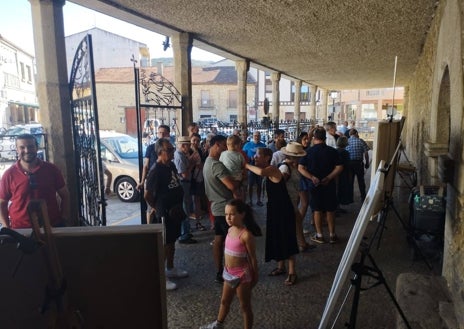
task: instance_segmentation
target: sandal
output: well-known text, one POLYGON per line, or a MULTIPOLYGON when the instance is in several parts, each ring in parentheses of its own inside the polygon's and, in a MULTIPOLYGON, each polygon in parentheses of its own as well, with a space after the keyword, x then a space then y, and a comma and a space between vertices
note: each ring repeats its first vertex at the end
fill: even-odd
POLYGON ((284 282, 284 283, 286 286, 290 286, 295 284, 297 280, 297 275, 295 274, 289 274, 287 278, 284 282))
POLYGON ((279 267, 276 268, 269 273, 269 276, 277 276, 282 275, 286 273, 286 271, 285 267, 283 268, 277 268, 279 267))

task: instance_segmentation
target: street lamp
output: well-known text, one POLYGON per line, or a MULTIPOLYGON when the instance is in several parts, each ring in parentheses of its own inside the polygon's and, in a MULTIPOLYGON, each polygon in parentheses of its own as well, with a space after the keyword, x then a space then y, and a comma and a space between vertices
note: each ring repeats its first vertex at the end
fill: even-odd
POLYGON ((335 121, 335 99, 339 98, 338 97, 338 92, 333 90, 334 91, 331 91, 329 95, 330 97, 330 99, 331 97, 333 101, 332 116, 332 121, 335 121))

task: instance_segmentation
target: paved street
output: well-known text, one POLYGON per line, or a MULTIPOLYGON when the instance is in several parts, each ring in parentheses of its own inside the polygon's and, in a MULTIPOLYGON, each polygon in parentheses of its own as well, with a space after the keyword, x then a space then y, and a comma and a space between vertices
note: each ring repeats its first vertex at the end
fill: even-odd
POLYGON ((141 223, 140 219, 141 215, 140 208, 140 202, 133 203, 121 202, 115 194, 111 194, 107 199, 106 215, 107 217, 107 226, 118 225, 137 225, 141 223))
MULTIPOLYGON (((355 203, 346 208, 349 212, 336 218, 337 232, 340 238, 340 243, 318 245, 316 249, 297 255, 297 267, 298 281, 296 285, 291 287, 284 286, 285 276, 269 277, 268 273, 275 267, 275 263, 264 263, 264 237, 257 238, 257 251, 260 281, 253 291, 252 298, 256 329, 302 329, 318 327, 335 274, 361 205, 359 197, 355 203)), ((199 243, 191 245, 176 245, 176 266, 187 270, 190 274, 189 278, 174 280, 178 285, 178 290, 167 293, 168 313, 168 325, 169 329, 196 328, 215 319, 220 302, 221 286, 214 282, 215 271, 212 258, 212 251, 210 243, 213 239, 213 231, 194 231, 193 236, 199 243)), ((396 277, 402 272, 439 273, 441 269, 438 265, 431 272, 422 260, 413 260, 411 250, 406 241, 406 233, 392 210, 386 222, 378 250, 376 245, 369 250, 386 279, 388 285, 395 292, 396 277)), ((379 286, 362 292, 358 311, 353 313, 357 315, 357 328, 396 328, 396 312, 391 299, 382 285, 379 286)), ((108 201, 107 213, 108 225, 130 225, 140 223, 140 212, 137 203, 122 203, 113 195, 108 201)), ((347 295, 351 283, 347 280, 331 317, 332 320, 340 309, 341 313, 333 328, 345 328, 345 323, 349 322, 354 289, 347 295), (341 306, 346 293, 347 302, 341 306)), ((237 299, 233 304, 226 322, 226 328, 236 329, 243 327, 237 299)), ((400 211, 403 218, 407 218, 407 195, 409 191, 404 188, 400 190, 396 206, 400 211)), ((254 206, 254 210, 258 222, 265 231, 265 207, 254 206)), ((367 228, 365 236, 370 239, 379 225, 376 221, 372 221, 367 228)), ((377 282, 372 278, 364 277, 363 287, 377 282)), ((201 222, 208 227, 209 221, 205 219, 201 222)))

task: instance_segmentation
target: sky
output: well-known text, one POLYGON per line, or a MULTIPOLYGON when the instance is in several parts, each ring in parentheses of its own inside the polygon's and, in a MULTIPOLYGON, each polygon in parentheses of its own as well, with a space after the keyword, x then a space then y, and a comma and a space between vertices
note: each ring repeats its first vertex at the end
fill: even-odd
MULTIPOLYGON (((150 51, 151 58, 168 57, 172 57, 172 47, 163 52, 162 42, 166 39, 164 35, 160 35, 155 33, 124 22, 66 1, 63 11, 65 30, 65 36, 80 32, 95 27, 147 44, 150 51)), ((29 53, 34 54, 32 23, 30 3, 28 0, 1 0, 0 21, 0 34, 5 38, 29 53)), ((221 57, 194 47, 192 50, 192 59, 217 61, 223 59, 221 57)))

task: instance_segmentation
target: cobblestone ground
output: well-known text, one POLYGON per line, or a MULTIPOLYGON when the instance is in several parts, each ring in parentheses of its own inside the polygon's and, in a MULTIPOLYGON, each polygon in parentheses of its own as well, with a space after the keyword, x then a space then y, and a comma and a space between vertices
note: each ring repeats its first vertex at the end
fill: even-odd
MULTIPOLYGON (((269 277, 268 273, 275 267, 275 263, 264 263, 264 237, 257 238, 257 252, 260 280, 253 292, 252 300, 256 329, 307 329, 318 328, 335 275, 361 206, 359 194, 355 194, 355 203, 346 207, 347 213, 336 217, 336 230, 340 240, 337 244, 317 245, 316 249, 297 255, 297 267, 298 281, 295 286, 288 287, 283 284, 285 276, 269 277)), ((189 278, 174 280, 178 285, 178 289, 167 294, 168 329, 195 328, 215 320, 219 306, 222 286, 214 282, 215 270, 213 262, 211 241, 214 235, 212 231, 193 231, 194 236, 198 243, 191 245, 177 245, 176 258, 176 266, 187 270, 190 274, 189 278)), ((422 259, 413 259, 413 251, 406 241, 406 232, 394 210, 397 210, 403 222, 407 222, 409 214, 408 199, 410 190, 404 186, 395 188, 393 207, 390 207, 381 238, 370 248, 370 252, 386 279, 388 286, 395 292, 396 277, 401 273, 410 272, 430 274, 441 274, 441 264, 429 261, 434 266, 432 271, 422 259)), ((353 312, 356 316, 356 328, 396 328, 396 309, 384 286, 381 285, 361 292, 358 312, 353 312)), ((111 196, 107 210, 109 225, 128 225, 140 223, 140 212, 135 204, 120 203, 115 196, 111 196)), ((350 271, 350 276, 343 284, 342 291, 330 319, 328 328, 346 328, 345 323, 350 321, 354 289, 347 293, 350 287, 350 279, 354 275, 350 271), (338 321, 334 320, 340 310, 338 321), (346 303, 342 302, 347 295, 346 303)), ((242 320, 237 299, 235 299, 226 322, 226 328, 235 329, 242 328, 242 320)), ((264 232, 265 226, 266 207, 254 207, 256 218, 264 232)), ((368 241, 379 227, 378 220, 373 220, 368 226, 364 235, 368 241)), ((363 288, 377 283, 375 279, 363 275, 363 288)), ((209 228, 209 220, 203 219, 202 224, 209 228)), ((369 182, 369 172, 365 176, 369 182)), ((359 261, 358 253, 355 262, 359 261)))
MULTIPOLYGON (((286 276, 269 277, 268 273, 275 267, 275 263, 264 263, 264 237, 257 238, 257 254, 259 266, 259 282, 253 291, 252 302, 256 329, 297 329, 318 328, 335 275, 361 205, 359 197, 355 203, 345 208, 349 213, 338 216, 336 220, 336 230, 340 240, 337 244, 323 244, 308 252, 300 253, 297 257, 297 267, 298 281, 296 285, 288 287, 283 284, 286 276)), ((191 245, 177 245, 176 258, 176 266, 186 270, 191 274, 188 278, 174 280, 178 285, 178 290, 167 293, 168 329, 197 328, 216 319, 221 293, 221 285, 214 282, 215 272, 212 256, 212 248, 210 244, 213 239, 213 231, 192 232, 199 243, 191 245)), ((396 277, 403 272, 440 273, 441 269, 440 264, 434 264, 434 270, 430 271, 423 260, 414 260, 406 239, 406 233, 394 211, 390 210, 380 240, 370 248, 370 253, 385 277, 388 285, 394 293, 396 277)), ((383 284, 361 292, 358 311, 353 313, 356 315, 356 328, 396 328, 396 309, 383 284)), ((334 324, 333 328, 345 328, 352 312, 353 289, 348 293, 351 281, 347 279, 328 326, 334 324), (335 316, 340 311, 338 320, 334 321, 335 316)), ((407 202, 409 190, 400 188, 393 204, 400 214, 402 220, 407 222, 408 214, 407 202)), ((226 322, 226 328, 242 328, 242 321, 237 298, 233 304, 226 322)), ((254 207, 256 218, 261 227, 265 230, 266 207, 254 207)), ((365 237, 370 239, 380 224, 374 219, 368 226, 365 237)), ((363 288, 376 283, 375 279, 363 275, 363 288)), ((203 224, 208 227, 210 222, 204 218, 203 224)))

